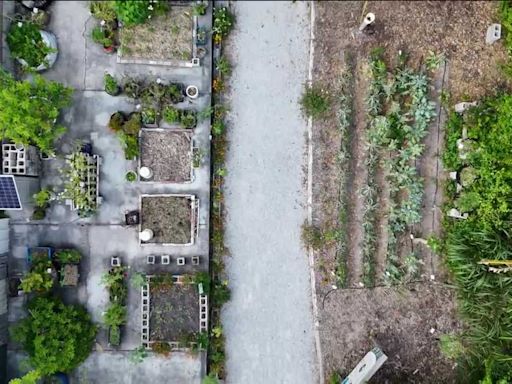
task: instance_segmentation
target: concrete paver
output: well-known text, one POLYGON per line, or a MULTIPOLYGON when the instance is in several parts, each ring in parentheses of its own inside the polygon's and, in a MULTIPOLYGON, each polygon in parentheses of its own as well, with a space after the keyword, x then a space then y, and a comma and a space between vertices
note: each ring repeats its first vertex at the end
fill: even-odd
POLYGON ((237 26, 230 38, 233 45, 227 49, 235 64, 231 82, 232 89, 229 139, 230 147, 227 161, 226 204, 228 214, 226 224, 226 241, 231 254, 226 265, 233 297, 222 312, 227 351, 227 382, 235 384, 290 383, 315 384, 314 339, 308 259, 300 239, 300 228, 306 217, 306 198, 303 173, 306 123, 301 117, 298 102, 306 80, 309 52, 309 10, 307 2, 234 2, 237 26))

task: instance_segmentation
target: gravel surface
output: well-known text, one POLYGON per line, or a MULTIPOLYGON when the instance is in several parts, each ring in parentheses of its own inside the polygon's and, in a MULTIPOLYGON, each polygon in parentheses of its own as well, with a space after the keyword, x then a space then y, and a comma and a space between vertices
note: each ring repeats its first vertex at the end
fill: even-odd
POLYGON ((231 256, 226 265, 233 297, 222 312, 227 351, 227 384, 276 383, 312 384, 317 380, 308 260, 300 239, 300 228, 306 218, 306 189, 302 182, 304 178, 306 121, 302 118, 298 103, 306 78, 309 54, 309 10, 307 2, 234 2, 237 25, 227 51, 235 64, 231 84, 232 89, 229 139, 230 143, 226 199, 227 208, 226 237, 231 256))

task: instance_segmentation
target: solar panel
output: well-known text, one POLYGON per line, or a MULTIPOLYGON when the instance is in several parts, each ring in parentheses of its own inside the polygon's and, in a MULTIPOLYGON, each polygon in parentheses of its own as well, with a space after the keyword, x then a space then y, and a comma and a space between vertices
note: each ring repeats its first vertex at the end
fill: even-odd
POLYGON ((20 200, 14 178, 12 175, 0 175, 0 209, 10 210, 22 209, 20 200))

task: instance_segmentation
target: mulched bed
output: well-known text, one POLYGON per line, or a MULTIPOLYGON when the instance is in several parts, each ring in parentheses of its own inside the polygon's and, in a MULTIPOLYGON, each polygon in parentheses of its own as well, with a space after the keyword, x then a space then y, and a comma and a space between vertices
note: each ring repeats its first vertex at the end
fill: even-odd
POLYGON ((129 27, 125 27, 120 30, 121 56, 126 59, 142 59, 163 61, 170 60, 177 60, 190 61, 192 58, 193 34, 193 21, 192 8, 188 6, 173 6, 169 12, 165 15, 157 17, 143 24, 129 27))
POLYGON ((141 148, 141 165, 148 167, 153 171, 153 176, 152 181, 157 181, 174 182, 178 183, 191 181, 192 160, 191 143, 191 135, 189 132, 177 131, 160 131, 142 130, 140 142, 141 148))
POLYGON ((186 244, 191 242, 192 238, 191 228, 192 220, 191 200, 187 197, 180 197, 171 196, 167 197, 142 197, 141 221, 142 229, 151 228, 154 233, 154 237, 148 243, 186 244))
POLYGON ((185 335, 199 332, 199 295, 197 287, 192 284, 185 284, 181 285, 175 284, 171 287, 165 286, 155 287, 150 285, 150 341, 173 342, 179 341, 185 335))

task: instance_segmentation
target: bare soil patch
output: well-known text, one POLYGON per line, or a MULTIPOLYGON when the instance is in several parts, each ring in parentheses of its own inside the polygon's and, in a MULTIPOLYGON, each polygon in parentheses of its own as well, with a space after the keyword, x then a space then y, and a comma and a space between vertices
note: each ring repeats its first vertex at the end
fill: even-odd
POLYGON ((192 240, 192 232, 191 228, 193 220, 192 216, 194 213, 191 206, 192 203, 191 198, 178 196, 160 196, 150 197, 146 196, 142 197, 141 218, 141 225, 142 229, 151 229, 155 235, 148 243, 173 244, 189 244, 192 240))
POLYGON ((186 131, 166 130, 153 130, 143 129, 141 132, 141 152, 140 157, 141 161, 141 165, 150 168, 153 172, 152 181, 159 181, 180 183, 191 181, 192 161, 191 133, 186 131))
POLYGON ((186 336, 199 331, 199 295, 197 287, 192 284, 174 284, 171 286, 160 286, 156 287, 150 283, 150 320, 149 325, 150 333, 149 342, 178 342, 186 336))
POLYGON ((347 290, 340 290, 333 292, 325 299, 322 314, 321 340, 324 351, 324 365, 326 372, 337 371, 347 375, 368 351, 376 345, 380 346, 389 358, 371 382, 378 383, 451 383, 456 382, 453 362, 446 360, 440 352, 438 339, 440 335, 461 330, 461 325, 456 319, 453 291, 440 285, 415 284, 408 287, 347 290))
POLYGON ((193 23, 192 8, 189 6, 174 6, 164 15, 156 17, 144 24, 121 28, 120 33, 120 40, 121 46, 120 51, 123 58, 132 59, 143 59, 163 61, 168 60, 177 60, 190 61, 192 58, 193 36, 193 23))

